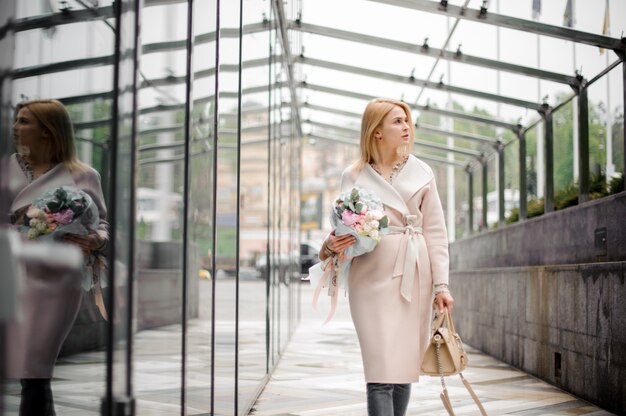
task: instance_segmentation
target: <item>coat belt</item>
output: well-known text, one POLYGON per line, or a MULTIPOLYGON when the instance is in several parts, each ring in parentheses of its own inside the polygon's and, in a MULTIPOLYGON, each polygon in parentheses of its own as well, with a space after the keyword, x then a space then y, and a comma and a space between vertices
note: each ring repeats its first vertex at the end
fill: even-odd
POLYGON ((418 235, 423 233, 422 227, 416 225, 418 220, 416 215, 406 215, 404 219, 406 226, 389 226, 389 234, 403 234, 394 267, 392 278, 399 276, 402 277, 400 291, 401 295, 409 302, 411 302, 416 267, 419 274, 421 270, 420 263, 420 254, 427 254, 425 253, 418 253, 418 245, 417 243, 418 235))

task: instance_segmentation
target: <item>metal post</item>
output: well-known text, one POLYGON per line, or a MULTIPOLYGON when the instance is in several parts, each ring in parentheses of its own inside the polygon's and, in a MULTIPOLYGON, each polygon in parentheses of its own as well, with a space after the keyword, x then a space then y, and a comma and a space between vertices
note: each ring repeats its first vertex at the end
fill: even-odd
MULTIPOLYGON (((539 107, 538 111, 544 120, 544 156, 545 180, 544 203, 544 212, 546 213, 554 211, 554 183, 553 172, 554 168, 553 147, 553 124, 552 109, 548 104, 544 103, 539 107)), ((541 163, 542 161, 537 160, 537 163, 541 163)))
POLYGON ((498 166, 498 173, 497 171, 498 179, 498 222, 499 226, 503 226, 505 223, 505 172, 504 147, 501 142, 496 145, 498 166))
POLYGON ((488 191, 488 166, 486 157, 483 157, 481 161, 482 171, 482 223, 481 230, 487 228, 488 228, 487 216, 488 210, 487 189, 488 191))
POLYGON ((468 229, 468 234, 472 234, 474 230, 473 229, 474 216, 473 195, 473 172, 468 164, 465 169, 467 175, 468 191, 468 222, 469 220, 468 229))
POLYGON ((526 159, 526 147, 525 134, 519 124, 516 133, 518 138, 519 148, 519 221, 525 220, 527 217, 527 182, 526 159))
POLYGON ((588 108, 588 94, 585 85, 586 81, 579 75, 578 96, 578 133, 579 138, 578 143, 578 160, 574 163, 578 163, 579 177, 579 203, 585 202, 589 200, 590 181, 589 152, 589 131, 588 108))
MULTIPOLYGON (((623 152, 622 177, 623 179, 623 191, 626 191, 626 129, 623 129, 623 149, 625 149, 623 152)), ((620 56, 622 60, 623 76, 623 84, 621 85, 626 85, 626 60, 623 51, 620 56)), ((626 88, 623 88, 623 101, 622 105, 626 105, 626 88)), ((610 125, 609 128, 613 128, 610 125)))

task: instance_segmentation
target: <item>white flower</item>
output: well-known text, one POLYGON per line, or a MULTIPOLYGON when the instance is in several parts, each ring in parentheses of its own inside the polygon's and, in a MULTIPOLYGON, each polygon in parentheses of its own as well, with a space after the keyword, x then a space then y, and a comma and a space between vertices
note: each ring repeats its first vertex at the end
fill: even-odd
POLYGON ((373 229, 373 230, 369 232, 369 236, 374 239, 378 241, 379 237, 379 231, 377 229, 373 229))
POLYGON ((29 228, 27 235, 28 239, 32 239, 36 238, 39 234, 39 233, 36 228, 31 228, 30 230, 29 228))
POLYGON ((384 215, 382 211, 378 210, 372 210, 367 213, 370 214, 376 220, 381 220, 384 215))
POLYGON ((374 230, 378 230, 379 228, 379 221, 375 220, 371 220, 369 223, 370 227, 374 229, 374 230))

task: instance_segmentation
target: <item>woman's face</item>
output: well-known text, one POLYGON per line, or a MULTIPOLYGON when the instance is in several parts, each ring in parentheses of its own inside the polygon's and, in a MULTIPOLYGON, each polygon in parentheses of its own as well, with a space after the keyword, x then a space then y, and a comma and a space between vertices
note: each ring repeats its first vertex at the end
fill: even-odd
POLYGON ((397 149, 401 146, 408 145, 411 139, 409 122, 411 122, 407 117, 404 111, 401 107, 395 106, 384 118, 380 127, 376 133, 376 137, 379 143, 384 147, 392 149, 397 149))
POLYGON ((13 125, 14 143, 19 152, 25 148, 31 150, 43 147, 42 139, 47 136, 45 129, 40 124, 29 109, 24 107, 19 110, 13 125))

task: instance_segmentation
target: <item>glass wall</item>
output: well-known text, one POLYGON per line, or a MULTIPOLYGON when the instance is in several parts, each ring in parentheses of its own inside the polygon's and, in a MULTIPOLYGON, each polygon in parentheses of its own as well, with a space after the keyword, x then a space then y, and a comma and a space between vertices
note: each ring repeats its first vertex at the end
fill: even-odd
MULTIPOLYGON (((263 0, 224 2, 219 0, 90 2, 77 1, 9 2, 17 19, 14 34, 9 30, 2 41, 3 82, 2 137, 9 137, 15 106, 25 99, 56 98, 67 107, 74 127, 79 158, 99 173, 107 210, 109 240, 105 250, 107 267, 101 273, 102 302, 96 287, 85 288, 57 360, 53 359, 51 389, 57 413, 110 414, 134 407, 134 414, 248 414, 296 326, 299 315, 300 253, 300 131, 282 45, 298 45, 298 38, 282 39, 275 16, 277 4, 263 0), (13 57, 7 44, 14 42, 17 53, 13 57)), ((0 415, 17 415, 20 404, 20 379, 29 376, 0 373, 3 388, 0 415)), ((280 6, 286 18, 295 18, 293 3, 280 6)), ((6 281, 18 286, 25 277, 12 276, 6 281)), ((16 150, 9 145, 2 153, 3 161, 16 150)), ((10 333, 2 323, 2 336, 10 333)))

